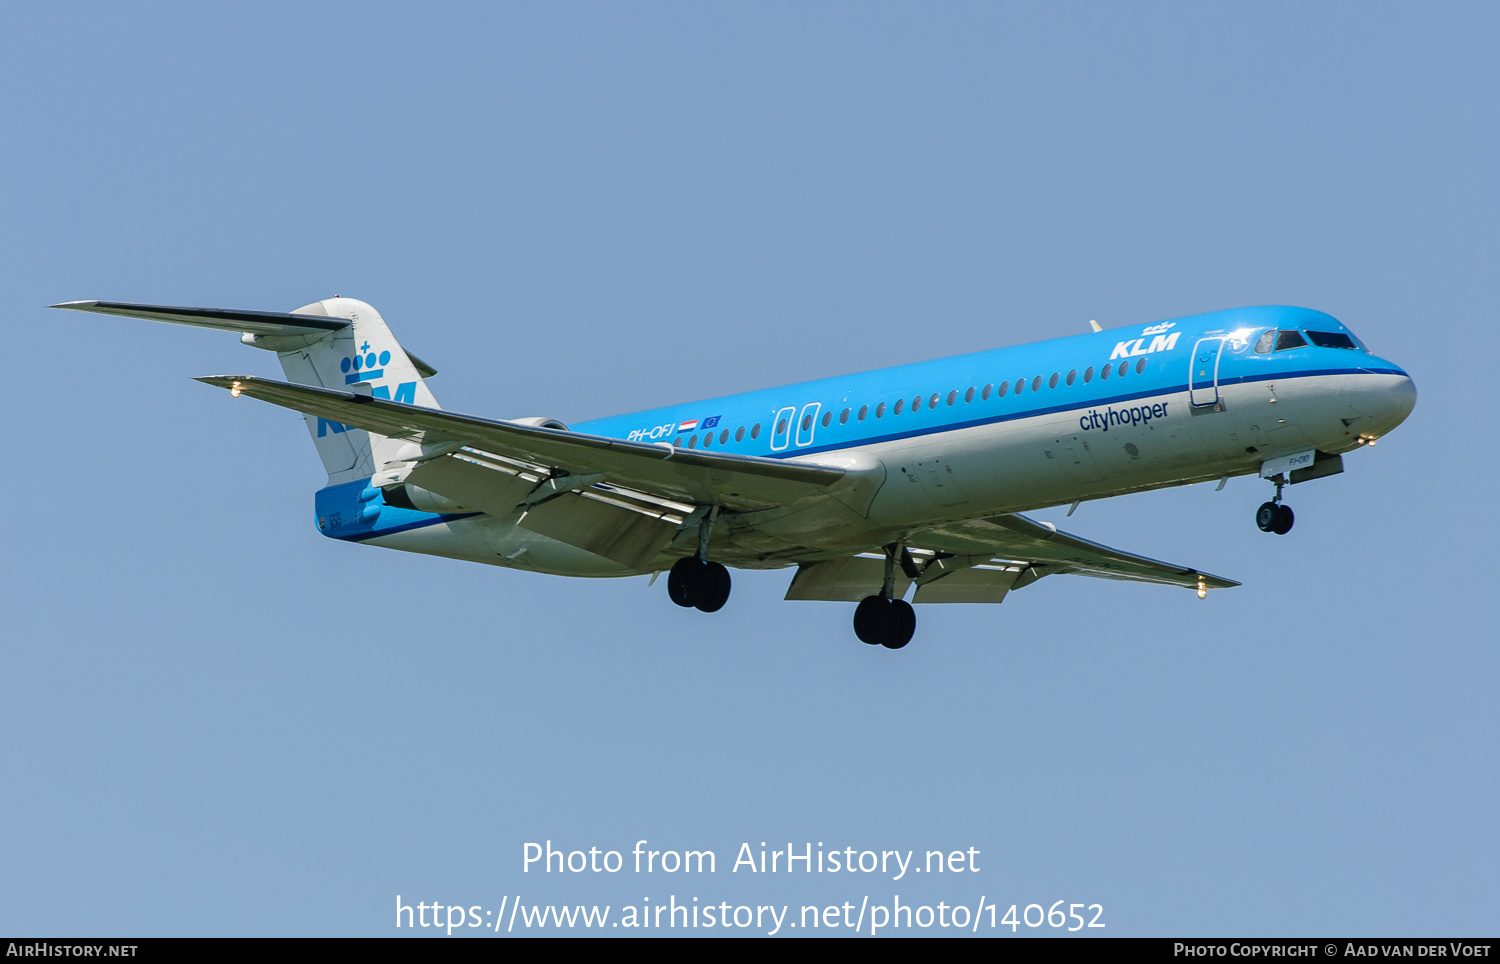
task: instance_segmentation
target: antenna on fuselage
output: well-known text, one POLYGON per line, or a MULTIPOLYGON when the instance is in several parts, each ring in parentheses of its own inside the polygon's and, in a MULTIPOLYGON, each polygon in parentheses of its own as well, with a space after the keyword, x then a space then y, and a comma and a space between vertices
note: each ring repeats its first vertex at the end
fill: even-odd
POLYGON ((1104 330, 1102 328, 1096 320, 1090 320, 1089 324, 1093 332, 1101 332, 1104 330))

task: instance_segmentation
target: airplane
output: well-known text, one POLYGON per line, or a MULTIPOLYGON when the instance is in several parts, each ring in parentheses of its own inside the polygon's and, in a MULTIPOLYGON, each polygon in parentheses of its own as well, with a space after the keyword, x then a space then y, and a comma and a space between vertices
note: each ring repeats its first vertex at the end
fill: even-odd
POLYGON ((442 411, 426 383, 437 371, 397 343, 379 312, 363 301, 335 296, 286 313, 81 301, 50 306, 236 332, 244 345, 277 352, 287 381, 252 375, 210 376, 198 381, 302 413, 329 479, 314 499, 317 528, 327 538, 560 575, 602 577, 667 574, 667 594, 680 607, 717 612, 731 595, 729 569, 796 568, 785 599, 853 601, 854 634, 865 643, 900 650, 914 637, 916 603, 997 603, 1046 575, 1073 574, 1207 590, 1237 586, 1233 580, 1100 545, 1019 513, 1166 487, 1255 475, 1274 484, 1274 495, 1254 513, 1260 530, 1285 536, 1295 521, 1283 487, 1342 473, 1344 454, 1372 444, 1406 419, 1416 403, 1414 383, 1398 365, 1374 354, 1343 324, 1321 311, 1280 305, 1233 309, 1088 333, 566 425, 550 417, 490 419, 442 411))

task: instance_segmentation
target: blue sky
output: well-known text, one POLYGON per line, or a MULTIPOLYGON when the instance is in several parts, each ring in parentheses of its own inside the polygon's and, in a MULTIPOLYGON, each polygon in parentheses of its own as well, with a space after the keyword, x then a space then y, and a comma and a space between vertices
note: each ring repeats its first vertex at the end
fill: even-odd
POLYGON ((12 391, 4 592, 0 928, 11 934, 392 935, 394 899, 492 907, 519 894, 524 902, 801 904, 873 901, 1103 904, 1107 935, 1493 934, 1497 922, 1493 452, 1483 443, 1495 334, 1497 10, 1489 4, 668 5, 78 5, 7 6, 0 36, 5 192, 0 232, 12 391), (43 309, 84 298, 284 310, 339 293, 376 304, 404 345, 440 369, 430 384, 445 408, 487 416, 584 419, 835 374, 1247 304, 1297 304, 1328 311, 1414 376, 1420 399, 1410 420, 1338 475, 1289 490, 1298 528, 1281 540, 1256 531, 1251 516, 1270 486, 1245 479, 1035 513, 1085 537, 1244 581, 1201 602, 1188 592, 1080 579, 1045 580, 996 606, 923 607, 917 641, 895 654, 855 642, 846 604, 781 602, 790 573, 743 573, 718 615, 681 611, 645 580, 572 581, 333 543, 315 533, 310 501, 323 473, 297 416, 196 385, 191 375, 279 369, 227 335, 43 309), (879 850, 978 849, 980 871, 963 877, 728 873, 741 842, 879 850), (569 849, 714 849, 714 876, 522 873, 522 844, 547 840, 569 849))

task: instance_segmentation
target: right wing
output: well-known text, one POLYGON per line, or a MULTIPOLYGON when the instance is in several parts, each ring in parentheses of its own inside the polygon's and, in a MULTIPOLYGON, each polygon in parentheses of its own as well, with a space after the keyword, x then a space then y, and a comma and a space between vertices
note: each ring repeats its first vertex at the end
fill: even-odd
MULTIPOLYGON (((1023 587, 1046 575, 1071 574, 1175 586, 1199 590, 1235 587, 1240 583, 1190 568, 1174 565, 1098 544, 1016 514, 944 524, 915 533, 909 539, 907 556, 897 574, 897 594, 916 583, 914 602, 1001 602, 1009 591, 1023 587)), ((786 595, 787 599, 826 599, 855 601, 879 591, 884 573, 884 556, 870 553, 802 565, 786 595)))

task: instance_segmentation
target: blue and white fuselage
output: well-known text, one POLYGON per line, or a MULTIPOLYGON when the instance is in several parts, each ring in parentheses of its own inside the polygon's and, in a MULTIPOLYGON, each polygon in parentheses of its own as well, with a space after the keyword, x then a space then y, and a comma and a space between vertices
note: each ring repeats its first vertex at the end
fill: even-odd
MULTIPOLYGON (((1163 487, 1258 473, 1265 463, 1303 451, 1342 455, 1388 432, 1406 418, 1416 401, 1412 380, 1398 365, 1365 351, 1344 325, 1322 311, 1255 306, 864 372, 573 424, 572 431, 689 449, 787 459, 867 455, 884 465, 886 478, 863 515, 794 520, 789 527, 767 518, 742 553, 721 545, 715 556, 742 566, 789 565, 806 549, 886 542, 901 530, 950 520, 1017 512, 1163 487), (1307 340, 1297 348, 1256 352, 1255 345, 1269 331, 1343 334, 1351 347, 1320 347, 1307 340), (796 538, 766 539, 762 534, 791 528, 796 538)), ((530 532, 515 532, 515 549, 527 547, 530 565, 560 574, 623 575, 666 568, 670 555, 634 570, 562 545, 542 553, 530 532)), ((403 516, 344 537, 363 540, 409 532, 418 519, 403 516)), ((505 557, 492 551, 480 554, 491 563, 505 557)), ((356 495, 363 483, 343 490, 356 495)))
POLYGON ((800 567, 788 598, 862 599, 867 618, 860 638, 884 641, 910 631, 886 626, 870 599, 897 600, 914 583, 917 601, 993 601, 1045 573, 1070 572, 1206 587, 1234 583, 1095 545, 1014 516, 1030 509, 1254 473, 1277 482, 1277 495, 1256 518, 1263 530, 1285 532, 1291 512, 1280 504, 1281 486, 1343 471, 1341 456, 1384 435, 1403 421, 1416 403, 1413 382, 1399 366, 1369 352, 1344 325, 1323 312, 1289 306, 1234 309, 796 384, 564 426, 550 419, 495 421, 442 413, 423 380, 432 370, 400 349, 373 307, 348 299, 330 299, 286 315, 85 302, 68 307, 245 331, 244 342, 279 352, 289 383, 229 375, 205 380, 304 412, 331 481, 315 498, 319 530, 332 538, 566 575, 611 576, 674 570, 673 599, 713 610, 723 603, 709 575, 727 567, 800 567))

